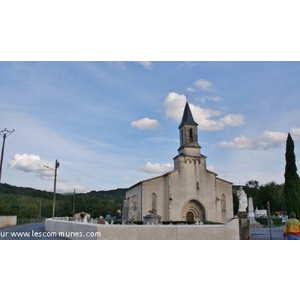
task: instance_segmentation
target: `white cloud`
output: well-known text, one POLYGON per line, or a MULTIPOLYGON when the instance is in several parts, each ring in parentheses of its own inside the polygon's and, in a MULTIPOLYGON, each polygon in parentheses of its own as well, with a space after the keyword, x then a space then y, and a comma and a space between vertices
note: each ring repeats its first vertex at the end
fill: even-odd
POLYGON ((244 150, 257 150, 275 148, 281 147, 285 142, 287 138, 287 134, 286 133, 278 132, 264 131, 262 134, 256 137, 252 138, 246 137, 242 135, 242 136, 236 138, 229 142, 225 141, 220 142, 220 146, 225 147, 233 147, 244 150))
POLYGON ((151 61, 138 61, 137 63, 141 65, 146 69, 149 70, 153 68, 153 65, 151 61))
POLYGON ((149 162, 147 162, 147 164, 139 169, 145 172, 153 174, 166 173, 173 170, 174 166, 173 165, 169 163, 163 164, 155 163, 153 164, 149 162))
POLYGON ((208 92, 213 91, 213 86, 212 82, 202 79, 200 79, 195 82, 195 84, 196 86, 201 88, 204 91, 208 92))
POLYGON ((49 162, 50 161, 43 160, 37 155, 29 154, 31 155, 25 154, 15 154, 13 159, 9 162, 9 165, 13 168, 29 173, 35 173, 35 176, 41 178, 39 179, 48 180, 53 180, 54 176, 54 171, 45 167, 46 166, 50 167, 50 168, 54 169, 54 167, 53 163, 49 162))
MULTIPOLYGON (((43 160, 37 155, 31 154, 15 154, 13 159, 9 163, 10 166, 15 169, 28 173, 34 173, 35 177, 43 180, 52 181, 54 180, 54 163, 49 161, 43 160)), ((83 192, 87 189, 84 186, 72 183, 68 181, 63 179, 62 176, 58 175, 57 186, 57 191, 61 193, 68 192, 73 192, 75 188, 77 192, 83 192)), ((59 175, 59 169, 58 172, 59 175)))
POLYGON ((159 129, 159 125, 158 121, 154 119, 144 118, 139 120, 131 122, 131 126, 143 130, 147 129, 148 130, 154 131, 159 129))
POLYGON ((169 93, 165 100, 164 105, 166 109, 166 115, 170 118, 178 122, 180 122, 180 121, 182 117, 184 107, 186 102, 186 98, 185 95, 180 95, 176 93, 172 92, 170 93, 169 93))
MULTIPOLYGON (((240 114, 230 114, 220 118, 216 119, 211 119, 214 117, 218 117, 222 114, 219 110, 205 109, 190 103, 189 105, 195 120, 198 124, 198 129, 207 131, 222 130, 226 126, 242 126, 244 123, 244 117, 240 114)), ((170 118, 180 123, 182 116, 183 112, 186 101, 186 97, 173 92, 170 92, 166 98, 164 104, 166 108, 166 115, 170 118)))
POLYGON ((221 97, 217 96, 200 96, 194 99, 197 100, 201 102, 201 103, 205 103, 207 101, 219 102, 221 99, 221 97))
POLYGON ((179 64, 178 68, 185 67, 190 67, 188 68, 192 67, 197 66, 197 62, 193 61, 188 61, 184 62, 180 64, 179 64))
POLYGON ((300 138, 300 128, 292 128, 291 130, 291 134, 293 138, 293 139, 297 139, 300 138))
POLYGON ((188 87, 187 90, 189 92, 195 92, 195 89, 190 87, 188 87))
POLYGON ((240 114, 230 114, 223 117, 219 120, 219 123, 224 125, 224 126, 228 125, 229 126, 240 126, 244 125, 244 117, 240 114))
POLYGON ((125 68, 125 64, 124 61, 108 61, 109 64, 113 64, 117 66, 121 69, 125 70, 126 66, 125 68))
POLYGON ((80 185, 75 185, 71 183, 66 181, 62 181, 60 178, 57 182, 57 191, 61 193, 69 193, 74 191, 74 189, 75 189, 77 193, 86 192, 86 188, 84 186, 80 185))

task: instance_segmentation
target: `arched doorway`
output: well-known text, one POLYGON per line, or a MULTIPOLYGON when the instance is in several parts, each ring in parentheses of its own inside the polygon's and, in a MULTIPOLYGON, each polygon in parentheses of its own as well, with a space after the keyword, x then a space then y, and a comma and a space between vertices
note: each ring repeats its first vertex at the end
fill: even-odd
POLYGON ((202 221, 206 219, 205 214, 205 210, 203 206, 199 201, 195 200, 191 200, 184 205, 182 209, 182 220, 184 221, 191 222, 198 221, 202 221))
POLYGON ((188 213, 187 211, 186 217, 186 221, 190 222, 194 222, 195 220, 194 221, 194 216, 193 212, 189 211, 188 213))

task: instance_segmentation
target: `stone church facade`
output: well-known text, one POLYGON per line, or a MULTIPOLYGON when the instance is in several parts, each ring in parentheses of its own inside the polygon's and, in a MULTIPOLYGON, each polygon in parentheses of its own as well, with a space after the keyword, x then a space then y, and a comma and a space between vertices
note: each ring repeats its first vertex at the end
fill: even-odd
POLYGON ((180 146, 178 150, 178 154, 174 159, 174 170, 163 175, 139 182, 127 189, 123 207, 123 220, 140 221, 151 212, 151 214, 159 215, 162 221, 202 221, 206 220, 225 223, 233 218, 233 210, 232 183, 217 177, 217 173, 207 170, 206 163, 206 156, 201 154, 201 148, 198 142, 198 125, 194 120, 188 103, 187 101, 184 111, 181 123, 179 126, 180 146))

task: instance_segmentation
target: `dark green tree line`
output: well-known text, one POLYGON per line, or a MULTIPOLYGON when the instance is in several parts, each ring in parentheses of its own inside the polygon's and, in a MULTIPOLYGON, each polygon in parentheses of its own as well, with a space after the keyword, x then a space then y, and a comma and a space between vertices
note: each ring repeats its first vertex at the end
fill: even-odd
MULTIPOLYGON (((39 218, 39 216, 46 218, 52 216, 53 193, 26 188, 20 188, 1 183, 0 188, 0 215, 17 215, 18 218, 39 218)), ((118 190, 93 192, 85 194, 79 194, 75 195, 75 213, 81 212, 83 211, 89 213, 94 218, 101 216, 105 217, 108 213, 112 216, 119 216, 118 210, 122 210, 123 200, 125 196, 125 189, 116 189, 118 190)), ((56 197, 56 216, 72 216, 73 210, 74 194, 60 194, 58 193, 56 197)))

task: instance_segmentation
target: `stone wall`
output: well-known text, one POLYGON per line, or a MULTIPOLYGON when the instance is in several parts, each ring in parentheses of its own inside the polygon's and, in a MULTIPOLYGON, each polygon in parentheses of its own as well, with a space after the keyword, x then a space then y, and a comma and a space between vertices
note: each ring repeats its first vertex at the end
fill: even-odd
POLYGON ((17 223, 17 216, 0 216, 0 228, 12 226, 15 226, 17 223))
POLYGON ((72 239, 94 240, 98 239, 99 240, 239 240, 239 228, 238 219, 234 219, 223 225, 105 225, 76 222, 47 219, 45 222, 45 230, 51 232, 56 232, 58 235, 68 237, 72 239))

